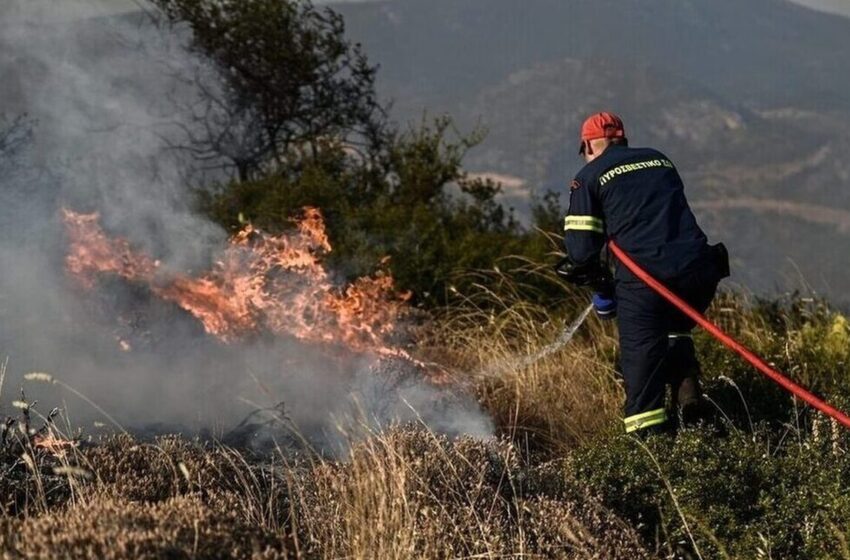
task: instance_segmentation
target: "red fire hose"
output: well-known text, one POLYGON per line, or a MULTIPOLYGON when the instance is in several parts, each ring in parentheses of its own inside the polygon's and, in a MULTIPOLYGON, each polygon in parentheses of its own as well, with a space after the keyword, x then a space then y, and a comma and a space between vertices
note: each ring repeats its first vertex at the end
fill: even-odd
POLYGON ((608 245, 615 256, 634 274, 654 290, 688 316, 722 343, 737 353, 750 363, 766 376, 778 384, 787 391, 800 398, 813 407, 839 422, 846 427, 850 428, 850 417, 816 396, 781 373, 772 368, 756 355, 711 322, 644 270, 623 251, 612 239, 608 245))

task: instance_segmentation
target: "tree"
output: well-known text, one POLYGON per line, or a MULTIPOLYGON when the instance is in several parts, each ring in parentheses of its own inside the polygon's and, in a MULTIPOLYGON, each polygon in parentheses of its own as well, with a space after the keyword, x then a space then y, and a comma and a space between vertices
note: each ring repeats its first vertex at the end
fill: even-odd
POLYGON ((15 156, 27 145, 31 142, 33 133, 32 128, 32 121, 25 115, 21 115, 9 121, 4 117, 0 116, 0 171, 4 171, 9 167, 13 165, 15 156))
POLYGON ((360 46, 347 41, 342 17, 330 9, 316 9, 309 0, 153 0, 172 24, 185 25, 191 30, 193 47, 212 62, 221 81, 222 93, 205 89, 206 104, 197 114, 197 126, 185 127, 188 138, 187 148, 200 159, 225 158, 241 180, 255 179, 270 171, 296 167, 317 156, 318 144, 324 139, 334 139, 370 157, 386 138, 385 112, 378 102, 374 86, 376 68, 370 65, 360 46))

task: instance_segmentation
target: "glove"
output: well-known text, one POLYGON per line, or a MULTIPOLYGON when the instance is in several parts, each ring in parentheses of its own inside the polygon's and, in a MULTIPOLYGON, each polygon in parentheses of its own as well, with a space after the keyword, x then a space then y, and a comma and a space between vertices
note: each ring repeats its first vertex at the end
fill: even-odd
POLYGON ((722 242, 708 247, 715 261, 720 279, 726 278, 730 276, 730 266, 728 250, 722 242))
POLYGON ((599 292, 595 292, 592 296, 592 303, 597 316, 602 320, 611 320, 615 318, 617 314, 617 303, 615 297, 599 292))
POLYGON ((593 286, 599 284, 604 283, 610 274, 597 260, 590 261, 586 263, 578 265, 573 262, 569 257, 565 257, 558 262, 555 266, 555 270, 558 275, 566 281, 578 286, 593 286))

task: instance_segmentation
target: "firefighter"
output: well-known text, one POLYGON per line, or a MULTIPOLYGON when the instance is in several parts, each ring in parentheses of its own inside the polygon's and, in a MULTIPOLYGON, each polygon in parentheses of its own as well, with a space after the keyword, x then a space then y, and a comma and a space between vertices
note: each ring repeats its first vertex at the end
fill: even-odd
POLYGON ((614 114, 604 112, 591 115, 582 125, 580 152, 586 163, 571 183, 569 208, 564 227, 564 241, 567 257, 558 271, 570 281, 593 288, 592 302, 601 319, 618 319, 621 365, 625 386, 626 398, 624 423, 626 432, 643 434, 674 429, 680 420, 689 425, 707 416, 710 410, 703 400, 699 383, 699 366, 691 333, 695 324, 617 262, 612 276, 602 254, 608 238, 615 240, 621 248, 650 273, 700 312, 704 312, 712 301, 719 281, 728 275, 728 257, 722 244, 710 246, 686 200, 682 181, 673 163, 663 154, 651 148, 629 148, 622 120, 614 114), (672 386, 672 417, 665 408, 666 385, 672 386))

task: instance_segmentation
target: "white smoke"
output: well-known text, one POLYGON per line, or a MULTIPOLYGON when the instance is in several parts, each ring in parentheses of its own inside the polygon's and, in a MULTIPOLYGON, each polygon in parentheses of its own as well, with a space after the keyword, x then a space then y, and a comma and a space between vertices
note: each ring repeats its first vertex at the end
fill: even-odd
MULTIPOLYGON (((327 430, 331 419, 350 411, 352 387, 339 380, 360 378, 368 415, 392 420, 421 419, 444 432, 487 434, 492 426, 473 402, 461 400, 445 409, 436 407, 436 392, 417 382, 390 397, 369 380, 371 362, 336 364, 294 342, 261 339, 234 349, 211 340, 193 319, 117 280, 93 303, 69 284, 62 267, 66 244, 59 209, 100 212, 106 231, 126 237, 173 269, 188 272, 204 269, 226 240, 226 232, 192 211, 192 183, 199 180, 198 170, 182 151, 167 148, 181 142, 186 127, 193 127, 192 108, 203 99, 196 80, 209 78, 213 71, 186 49, 186 37, 157 25, 143 11, 116 16, 114 10, 90 1, 4 0, 0 6, 0 113, 10 118, 25 113, 33 124, 33 143, 16 157, 19 165, 0 175, 0 356, 8 355, 11 369, 0 400, 8 403, 27 371, 46 371, 86 396, 127 427, 225 431, 252 409, 285 402, 287 414, 307 433, 327 430), (115 314, 119 311, 131 319, 136 313, 146 335, 133 352, 121 352, 116 341, 115 314)), ((36 387, 27 389, 46 403, 63 402, 73 422, 84 425, 101 415, 95 408, 60 386, 36 387)))

